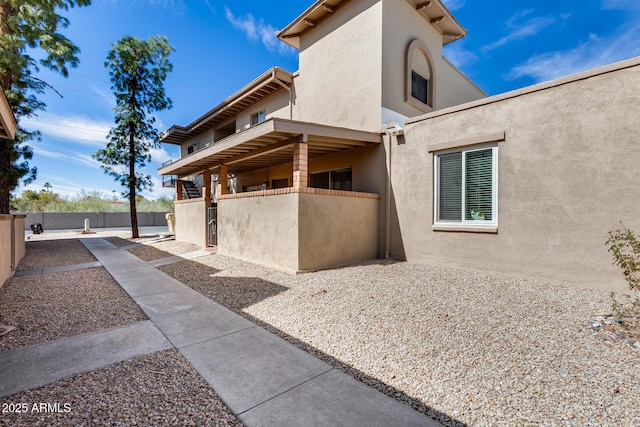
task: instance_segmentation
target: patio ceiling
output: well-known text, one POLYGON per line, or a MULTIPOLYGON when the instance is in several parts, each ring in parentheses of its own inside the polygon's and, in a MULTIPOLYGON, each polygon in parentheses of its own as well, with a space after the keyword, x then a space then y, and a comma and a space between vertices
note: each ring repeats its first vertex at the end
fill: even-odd
POLYGON ((309 158, 321 156, 331 153, 381 143, 381 133, 376 133, 303 122, 274 118, 218 141, 210 146, 193 153, 159 169, 159 175, 170 175, 185 176, 216 168, 222 165, 227 165, 229 173, 236 173, 288 163, 293 160, 293 144, 299 142, 307 142, 309 158))

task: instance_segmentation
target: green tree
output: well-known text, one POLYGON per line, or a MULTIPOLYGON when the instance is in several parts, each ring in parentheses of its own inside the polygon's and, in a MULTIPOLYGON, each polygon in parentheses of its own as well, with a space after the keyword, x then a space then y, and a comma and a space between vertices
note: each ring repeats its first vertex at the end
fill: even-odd
POLYGON ((168 43, 166 37, 153 36, 146 40, 128 36, 113 44, 104 65, 109 71, 113 92, 116 98, 115 117, 115 127, 110 130, 108 137, 110 141, 105 148, 99 150, 93 157, 102 163, 103 170, 127 189, 122 194, 129 199, 131 220, 132 238, 139 237, 137 221, 136 192, 152 188, 151 177, 136 170, 136 166, 143 167, 151 160, 150 149, 159 147, 159 133, 154 126, 155 121, 154 112, 172 108, 172 101, 166 96, 163 83, 173 66, 167 58, 174 49, 168 43))
MULTIPOLYGON (((67 66, 76 67, 79 62, 77 56, 79 49, 58 30, 69 26, 69 21, 57 13, 58 10, 67 10, 72 7, 89 5, 91 0, 0 0, 0 85, 19 124, 21 118, 33 115, 36 111, 44 109, 45 105, 37 99, 37 94, 41 94, 47 86, 46 82, 34 76, 42 66, 66 77, 68 73, 67 66)), ((30 166, 29 161, 33 155, 33 150, 25 143, 39 137, 38 132, 28 132, 19 128, 14 140, 0 139, 0 214, 10 213, 10 192, 16 188, 21 179, 26 183, 34 181, 36 174, 36 168, 30 166)))

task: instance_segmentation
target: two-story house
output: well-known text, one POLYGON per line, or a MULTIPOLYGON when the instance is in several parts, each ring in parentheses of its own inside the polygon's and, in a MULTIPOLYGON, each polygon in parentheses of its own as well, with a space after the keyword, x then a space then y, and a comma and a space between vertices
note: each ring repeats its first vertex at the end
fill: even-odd
POLYGON ((291 271, 304 271, 330 267, 385 255, 385 226, 387 222, 388 164, 383 136, 400 132, 407 118, 485 97, 484 93, 442 56, 442 46, 464 36, 466 32, 440 1, 374 0, 319 0, 277 34, 279 39, 299 50, 299 71, 292 73, 276 67, 269 70, 186 127, 174 126, 162 135, 162 142, 181 145, 181 159, 159 169, 161 175, 177 175, 176 238, 205 246, 214 218, 206 214, 214 201, 217 205, 216 240, 218 252, 291 271))
POLYGON ((439 0, 318 0, 278 34, 279 39, 299 50, 299 70, 293 73, 277 68, 268 71, 186 127, 174 126, 162 136, 162 142, 181 145, 182 158, 160 169, 160 175, 177 176, 176 239, 199 244, 216 243, 219 253, 294 272, 328 268, 377 257, 487 269, 610 290, 624 290, 628 287, 604 245, 609 231, 623 224, 640 231, 640 174, 636 173, 640 157, 640 57, 489 98, 441 55, 443 46, 465 36, 465 30, 439 0))

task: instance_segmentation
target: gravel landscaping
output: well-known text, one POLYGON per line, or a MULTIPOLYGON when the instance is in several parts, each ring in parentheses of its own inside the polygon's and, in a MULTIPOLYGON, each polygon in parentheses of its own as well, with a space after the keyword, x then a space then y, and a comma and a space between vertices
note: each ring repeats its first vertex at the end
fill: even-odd
POLYGON ((0 426, 22 427, 59 425, 72 426, 158 426, 162 425, 181 426, 238 426, 242 425, 226 407, 211 388, 176 350, 170 350, 122 362, 100 370, 57 382, 38 389, 17 394, 0 400, 1 404, 27 404, 27 413, 4 413, 0 418, 0 426), (61 412, 32 412, 34 403, 58 404, 61 412))
POLYGON ((212 255, 161 267, 167 273, 214 300, 251 319, 367 383, 449 425, 499 425, 503 426, 554 425, 640 425, 640 351, 631 345, 636 341, 622 329, 614 340, 603 330, 594 330, 585 323, 603 312, 612 311, 609 292, 568 287, 526 279, 460 269, 386 261, 378 261, 357 266, 294 276, 218 255, 212 255))
POLYGON ((175 255, 179 255, 199 250, 201 248, 194 244, 182 242, 177 242, 173 240, 164 241, 144 244, 127 250, 139 258, 146 261, 151 261, 175 255))
POLYGON ((78 239, 76 234, 76 239, 44 240, 30 240, 25 243, 26 247, 26 251, 25 255, 15 270, 20 271, 36 269, 85 263, 96 261, 95 257, 86 248, 78 239))
MULTIPOLYGON (((103 268, 93 268, 81 270, 10 278, 0 290, 0 324, 15 326, 16 329, 5 335, 0 337, 0 350, 6 350, 123 325, 147 319, 139 308, 103 268)), ((59 258, 59 254, 55 252, 41 254, 43 262, 51 262, 49 258, 59 258)))

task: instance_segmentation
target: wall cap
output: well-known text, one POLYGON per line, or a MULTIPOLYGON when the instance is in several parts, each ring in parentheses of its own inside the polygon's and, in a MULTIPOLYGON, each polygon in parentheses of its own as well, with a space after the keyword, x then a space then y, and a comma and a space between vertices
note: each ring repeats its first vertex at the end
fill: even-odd
POLYGON ((523 88, 477 100, 451 107, 408 119, 406 125, 413 124, 434 118, 491 104, 556 87, 622 70, 640 66, 640 55, 638 57, 599 67, 554 80, 537 84, 523 88))
POLYGON ((358 192, 350 191, 323 189, 319 188, 305 187, 293 188, 295 187, 286 187, 286 188, 263 190, 223 195, 218 195, 216 200, 225 200, 255 197, 262 197, 297 193, 302 194, 315 194, 322 195, 339 196, 357 198, 363 198, 380 199, 380 195, 375 193, 358 192))

